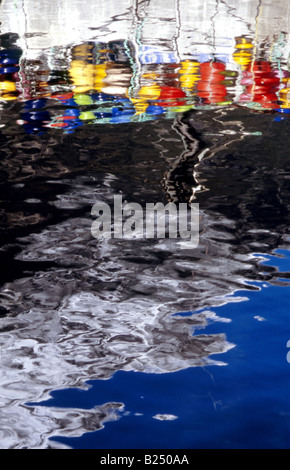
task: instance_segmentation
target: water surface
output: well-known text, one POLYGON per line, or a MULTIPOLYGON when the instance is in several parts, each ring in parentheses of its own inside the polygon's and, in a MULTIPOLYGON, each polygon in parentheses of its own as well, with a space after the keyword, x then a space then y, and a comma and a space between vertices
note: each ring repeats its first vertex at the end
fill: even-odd
POLYGON ((17 3, 7 0, 1 4, 0 69, 1 114, 0 207, 1 245, 0 329, 1 355, 1 448, 191 448, 289 448, 289 365, 287 358, 289 296, 289 34, 289 2, 183 1, 110 2, 52 1, 41 6, 33 0, 17 3), (130 202, 199 202, 200 228, 198 248, 181 250, 177 240, 96 240, 91 233, 91 208, 98 200, 112 205, 115 194, 130 202))

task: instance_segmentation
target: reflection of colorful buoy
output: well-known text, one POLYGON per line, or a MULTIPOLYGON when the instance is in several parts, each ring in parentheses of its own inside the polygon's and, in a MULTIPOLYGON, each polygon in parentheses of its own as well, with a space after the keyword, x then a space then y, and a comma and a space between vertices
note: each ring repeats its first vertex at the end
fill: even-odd
POLYGON ((0 93, 11 93, 16 91, 16 86, 14 82, 7 80, 0 82, 0 93))
POLYGON ((42 98, 41 99, 29 100, 25 101, 24 104, 24 110, 28 111, 30 110, 34 110, 43 108, 47 102, 47 100, 42 98))
POLYGON ((226 68, 222 62, 205 62, 200 65, 200 80, 197 85, 198 96, 202 98, 205 104, 210 104, 219 103, 225 101, 227 96, 227 89, 224 83, 224 74, 221 72, 224 72, 226 68))
POLYGON ((200 63, 196 61, 187 60, 180 63, 179 78, 179 79, 182 89, 193 91, 194 88, 196 84, 199 80, 200 79, 199 68, 200 63))
POLYGON ((50 117, 49 113, 46 111, 31 111, 29 112, 25 112, 21 114, 22 119, 26 121, 49 121, 50 117))
POLYGON ((132 107, 113 107, 112 110, 112 116, 115 117, 123 117, 123 119, 126 115, 127 117, 135 115, 135 108, 131 106, 132 107))
POLYGON ((64 129, 66 133, 70 133, 74 131, 74 129, 82 125, 82 121, 79 118, 80 112, 77 110, 67 110, 65 114, 62 116, 57 116, 49 125, 49 127, 53 128, 57 128, 64 129))
POLYGON ((131 69, 127 66, 122 65, 118 64, 113 64, 111 63, 106 65, 106 76, 101 80, 102 84, 102 88, 98 87, 97 89, 107 94, 116 95, 121 95, 126 96, 129 88, 132 75, 131 69))
POLYGON ((12 74, 19 71, 19 67, 17 66, 3 66, 5 67, 0 67, 0 74, 12 74))
POLYGON ((233 55, 233 58, 235 62, 236 63, 240 66, 242 70, 244 70, 248 67, 251 62, 252 58, 253 51, 253 45, 250 40, 243 37, 237 37, 236 40, 236 47, 235 45, 236 50, 233 55))
POLYGON ((21 53, 20 49, 4 49, 0 51, 0 75, 1 79, 0 84, 0 97, 6 101, 18 99, 17 98, 19 94, 16 83, 19 79, 18 73, 20 69, 19 68, 18 64, 21 53))
POLYGON ((40 110, 45 104, 46 100, 32 100, 24 103, 24 111, 21 115, 21 123, 24 129, 27 134, 41 134, 44 132, 48 122, 50 121, 50 116, 49 112, 45 110, 40 110))
POLYGON ((102 89, 102 92, 109 95, 121 95, 125 96, 127 91, 127 87, 120 86, 114 85, 116 86, 110 85, 106 86, 105 85, 102 89))
POLYGON ((278 98, 277 93, 280 87, 280 78, 272 69, 271 63, 267 61, 254 61, 246 72, 246 81, 241 81, 245 86, 245 93, 240 98, 241 101, 248 101, 260 104, 263 108, 272 109, 277 108, 277 104, 278 98))
POLYGON ((56 128, 66 128, 70 125, 68 123, 64 122, 52 122, 49 127, 56 128))
POLYGON ((18 64, 18 58, 13 57, 9 57, 8 55, 6 56, 0 57, 0 65, 6 67, 4 66, 9 66, 14 65, 14 66, 18 64))
POLYGON ((137 114, 141 114, 145 113, 149 103, 158 99, 160 95, 161 89, 157 84, 153 83, 154 84, 143 86, 141 87, 138 92, 136 96, 137 97, 131 97, 130 101, 134 104, 137 114))
POLYGON ((93 112, 91 111, 84 111, 80 113, 79 118, 80 120, 85 121, 95 120, 95 116, 93 112))
POLYGON ((146 114, 153 115, 159 115, 164 113, 165 111, 163 107, 162 106, 154 105, 149 105, 146 109, 146 114))
POLYGON ((4 50, 0 50, 0 73, 1 75, 17 73, 19 69, 18 63, 21 55, 21 51, 18 49, 2 49, 4 50))
POLYGON ((87 106, 93 104, 93 100, 90 95, 83 93, 75 93, 73 98, 76 104, 80 105, 81 106, 87 106))
POLYGON ((95 70, 94 85, 94 89, 98 91, 101 91, 104 86, 104 79, 106 78, 107 72, 106 73, 107 68, 107 64, 99 64, 95 65, 95 70))
POLYGON ((51 96, 51 97, 59 100, 65 102, 73 97, 73 92, 69 92, 65 93, 53 93, 51 96))
POLYGON ((159 98, 161 92, 161 88, 156 84, 151 84, 153 85, 145 86, 141 87, 138 93, 138 97, 141 99, 146 100, 155 100, 159 98))
POLYGON ((179 113, 183 113, 189 111, 187 110, 193 109, 193 105, 185 105, 181 106, 173 107, 170 109, 174 112, 179 113))
POLYGON ((73 84, 74 88, 74 92, 79 93, 85 93, 89 91, 94 89, 95 81, 95 66, 83 60, 72 60, 71 65, 69 70, 69 74, 73 84))
POLYGON ((186 96, 185 92, 179 88, 170 86, 162 86, 160 87, 161 91, 158 99, 159 101, 161 106, 164 107, 182 106, 182 105, 186 104, 186 101, 181 98, 185 98, 186 96))
POLYGON ((112 113, 112 117, 110 118, 110 122, 114 123, 123 122, 131 122, 134 117, 136 113, 136 112, 135 108, 130 100, 126 99, 122 101, 122 105, 120 106, 116 106, 112 107, 111 111, 112 113))
POLYGON ((286 85, 286 86, 279 91, 279 109, 278 109, 281 113, 285 113, 290 112, 290 85, 289 87, 287 82, 286 85))

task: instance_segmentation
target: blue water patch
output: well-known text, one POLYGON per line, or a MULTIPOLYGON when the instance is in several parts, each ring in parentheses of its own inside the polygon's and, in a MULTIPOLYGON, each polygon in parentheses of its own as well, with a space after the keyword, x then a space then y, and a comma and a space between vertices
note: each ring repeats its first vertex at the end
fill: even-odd
MULTIPOLYGON (((105 403, 118 402, 124 405, 116 421, 107 422, 102 429, 86 433, 79 437, 54 436, 54 440, 76 449, 219 449, 236 448, 251 449, 290 448, 290 364, 287 360, 287 343, 290 338, 290 285, 273 285, 267 282, 253 282, 254 290, 240 290, 227 298, 228 302, 211 310, 219 318, 232 320, 228 322, 210 321, 204 330, 207 335, 223 333, 236 346, 223 354, 210 357, 224 360, 225 366, 210 365, 205 367, 194 367, 172 373, 160 374, 118 371, 108 380, 91 380, 89 390, 71 389, 54 391, 51 399, 38 405, 65 408, 90 409, 105 403)), ((264 264, 275 265, 284 271, 289 269, 289 251, 280 250, 278 254, 264 258, 264 264)), ((195 312, 182 312, 186 316, 195 312)))
POLYGON ((272 255, 266 255, 256 254, 263 259, 260 262, 260 264, 275 267, 279 270, 279 272, 289 271, 290 267, 290 251, 285 249, 275 249, 272 255))

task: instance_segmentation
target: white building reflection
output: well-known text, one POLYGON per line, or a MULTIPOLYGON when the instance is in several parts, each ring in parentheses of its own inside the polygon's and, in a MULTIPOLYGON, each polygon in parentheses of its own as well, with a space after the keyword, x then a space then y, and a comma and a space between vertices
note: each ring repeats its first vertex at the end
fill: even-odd
POLYGON ((131 0, 101 0, 95 1, 69 0, 42 2, 34 0, 24 0, 18 3, 11 0, 3 0, 1 7, 1 33, 14 32, 19 35, 18 45, 23 49, 26 59, 33 59, 43 51, 52 51, 56 47, 61 48, 87 41, 102 41, 129 40, 133 42, 139 51, 140 61, 158 61, 158 53, 162 55, 162 61, 177 61, 195 57, 202 61, 212 54, 227 61, 232 56, 235 46, 234 38, 238 36, 249 36, 254 38, 257 49, 263 45, 273 49, 283 43, 283 57, 288 60, 289 50, 289 41, 287 37, 281 37, 288 29, 290 14, 289 1, 277 0, 273 2, 266 2, 262 0, 225 1, 213 0, 149 0, 145 1, 131 0))

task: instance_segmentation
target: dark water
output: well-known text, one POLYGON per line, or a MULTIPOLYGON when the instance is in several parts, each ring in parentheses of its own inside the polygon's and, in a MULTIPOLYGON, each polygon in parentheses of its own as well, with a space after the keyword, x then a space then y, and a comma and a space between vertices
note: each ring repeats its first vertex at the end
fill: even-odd
POLYGON ((0 216, 1 238, 0 259, 1 449, 79 448, 106 449, 290 448, 290 366, 288 362, 290 265, 289 248, 289 181, 290 177, 289 98, 289 2, 220 1, 124 2, 51 2, 40 7, 34 0, 25 0, 21 5, 7 0, 1 4, 0 68, 1 102, 0 216), (91 233, 93 204, 102 201, 112 206, 115 194, 130 202, 198 202, 201 222, 197 249, 181 249, 178 239, 96 240, 91 233))

